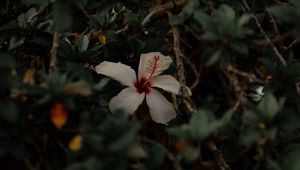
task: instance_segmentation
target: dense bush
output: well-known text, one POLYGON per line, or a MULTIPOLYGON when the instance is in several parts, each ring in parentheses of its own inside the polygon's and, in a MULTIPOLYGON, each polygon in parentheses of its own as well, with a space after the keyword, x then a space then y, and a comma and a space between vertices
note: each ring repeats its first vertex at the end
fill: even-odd
POLYGON ((300 170, 300 150, 299 139, 300 117, 300 68, 299 57, 300 19, 300 0, 129 0, 1 0, 0 6, 0 170, 51 170, 55 169, 76 170, 166 169, 185 170, 193 169, 210 170, 216 169, 225 170, 300 170), (181 89, 178 95, 160 91, 174 106, 177 116, 165 125, 156 122, 151 119, 146 101, 141 104, 134 114, 129 115, 122 110, 111 112, 108 107, 109 101, 123 89, 123 85, 101 74, 97 74, 95 67, 104 61, 121 62, 138 71, 140 56, 150 52, 159 52, 166 56, 171 56, 173 61, 170 66, 164 73, 175 77, 181 83, 181 89), (189 97, 189 87, 193 95, 189 97))

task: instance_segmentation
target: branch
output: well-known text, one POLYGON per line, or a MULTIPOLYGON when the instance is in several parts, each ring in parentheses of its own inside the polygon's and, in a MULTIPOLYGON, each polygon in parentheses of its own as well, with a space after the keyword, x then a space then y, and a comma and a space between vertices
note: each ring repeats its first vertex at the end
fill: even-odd
POLYGON ((190 97, 189 94, 188 90, 186 86, 185 74, 184 65, 182 59, 184 55, 183 54, 181 50, 179 32, 177 27, 173 27, 172 29, 173 33, 174 45, 174 52, 175 52, 177 68, 179 81, 181 85, 181 93, 183 97, 183 101, 187 110, 189 114, 193 113, 196 109, 196 107, 194 103, 190 97))
MULTIPOLYGON (((260 40, 253 40, 253 42, 257 45, 263 45, 267 46, 272 44, 270 43, 277 43, 277 42, 279 43, 286 39, 287 38, 295 34, 295 31, 294 30, 290 30, 290 31, 285 32, 281 34, 276 35, 276 36, 271 39, 270 40, 272 41, 268 41, 264 39, 260 40)), ((284 48, 283 50, 285 50, 284 48)))
MULTIPOLYGON (((273 16, 268 9, 266 9, 267 15, 269 19, 269 23, 270 22, 274 32, 276 35, 280 35, 279 30, 277 26, 276 22, 273 16)), ((282 39, 278 39, 278 44, 280 48, 281 52, 285 51, 284 50, 284 45, 282 41, 282 39)))
POLYGON ((27 22, 29 23, 36 17, 43 13, 49 5, 51 3, 47 3, 42 5, 41 5, 38 11, 34 13, 28 18, 27 22))
POLYGON ((227 163, 224 159, 223 156, 218 149, 214 143, 210 143, 209 142, 208 147, 213 153, 216 159, 218 166, 220 169, 221 170, 231 170, 230 166, 227 163))
POLYGON ((294 47, 297 43, 299 41, 295 40, 291 43, 291 44, 286 47, 285 46, 285 51, 287 51, 294 47))
POLYGON ((192 89, 194 89, 199 84, 200 80, 200 73, 202 69, 202 67, 201 65, 200 71, 198 71, 195 65, 188 57, 184 56, 183 55, 184 62, 186 62, 190 67, 194 74, 195 78, 194 82, 193 83, 190 87, 192 89))
POLYGON ((56 29, 53 34, 53 40, 52 47, 50 51, 51 56, 50 61, 49 73, 51 73, 53 71, 57 61, 57 49, 59 45, 59 38, 60 34, 56 29))
MULTIPOLYGON (((235 110, 237 109, 244 97, 244 92, 240 84, 236 75, 237 75, 236 73, 232 74, 230 74, 230 71, 226 68, 221 68, 221 69, 232 85, 234 89, 236 100, 234 105, 233 108, 235 110)), ((231 67, 226 66, 229 68, 231 67)))
MULTIPOLYGON (((267 36, 260 23, 257 17, 252 13, 251 13, 251 17, 254 19, 257 26, 261 34, 262 34, 266 41, 268 41, 274 53, 278 59, 281 64, 285 66, 287 65, 286 61, 285 60, 282 55, 281 55, 276 47, 272 42, 268 36, 267 36)), ((245 9, 249 12, 251 12, 251 9, 250 8, 246 1, 247 0, 243 0, 243 5, 244 3, 245 9)))
POLYGON ((37 168, 32 165, 31 161, 27 158, 26 159, 25 157, 24 162, 29 170, 39 170, 37 168))
MULTIPOLYGON (((152 17, 157 16, 165 15, 171 10, 174 8, 174 5, 172 1, 170 1, 161 5, 156 6, 152 8, 151 8, 149 13, 144 19, 141 23, 142 26, 144 26, 150 21, 152 17)), ((186 5, 184 4, 188 1, 186 0, 174 0, 174 1, 177 6, 181 6, 186 5)))
POLYGON ((250 81, 254 81, 258 83, 265 84, 265 81, 262 80, 257 78, 255 75, 250 73, 239 70, 235 68, 231 65, 227 65, 225 68, 226 70, 242 77, 244 77, 248 79, 250 81))

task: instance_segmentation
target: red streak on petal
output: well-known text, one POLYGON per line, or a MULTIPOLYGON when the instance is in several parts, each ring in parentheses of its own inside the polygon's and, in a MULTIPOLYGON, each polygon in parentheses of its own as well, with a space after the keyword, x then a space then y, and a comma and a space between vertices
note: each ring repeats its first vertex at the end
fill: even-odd
POLYGON ((153 69, 150 74, 148 78, 149 80, 151 78, 157 69, 158 61, 160 58, 159 56, 154 56, 154 64, 153 69))

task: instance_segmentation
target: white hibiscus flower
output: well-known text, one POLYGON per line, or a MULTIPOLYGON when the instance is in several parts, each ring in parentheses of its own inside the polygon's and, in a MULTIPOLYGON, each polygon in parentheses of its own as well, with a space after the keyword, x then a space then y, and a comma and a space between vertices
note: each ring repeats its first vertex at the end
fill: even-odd
POLYGON ((153 52, 145 54, 141 54, 137 78, 135 71, 130 67, 121 63, 109 62, 105 61, 97 65, 95 69, 97 73, 102 74, 113 79, 118 81, 122 84, 128 86, 128 87, 124 89, 116 96, 111 99, 109 103, 109 109, 113 112, 120 109, 124 111, 129 114, 133 114, 145 98, 149 109, 150 115, 153 121, 164 124, 176 117, 176 112, 172 104, 158 91, 152 87, 157 87, 167 91, 175 94, 179 94, 180 88, 180 83, 173 77, 169 75, 160 75, 164 70, 168 69, 172 61, 171 57, 162 55, 160 52, 153 52))

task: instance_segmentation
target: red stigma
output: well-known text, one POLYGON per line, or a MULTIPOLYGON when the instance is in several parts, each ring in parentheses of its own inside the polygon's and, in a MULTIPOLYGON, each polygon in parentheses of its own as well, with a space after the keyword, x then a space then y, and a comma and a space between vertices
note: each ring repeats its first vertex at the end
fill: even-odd
POLYGON ((147 94, 151 93, 150 92, 150 87, 152 86, 151 82, 147 82, 147 79, 143 77, 140 79, 140 81, 135 82, 134 85, 135 86, 138 93, 140 93, 140 94, 145 92, 147 94))

